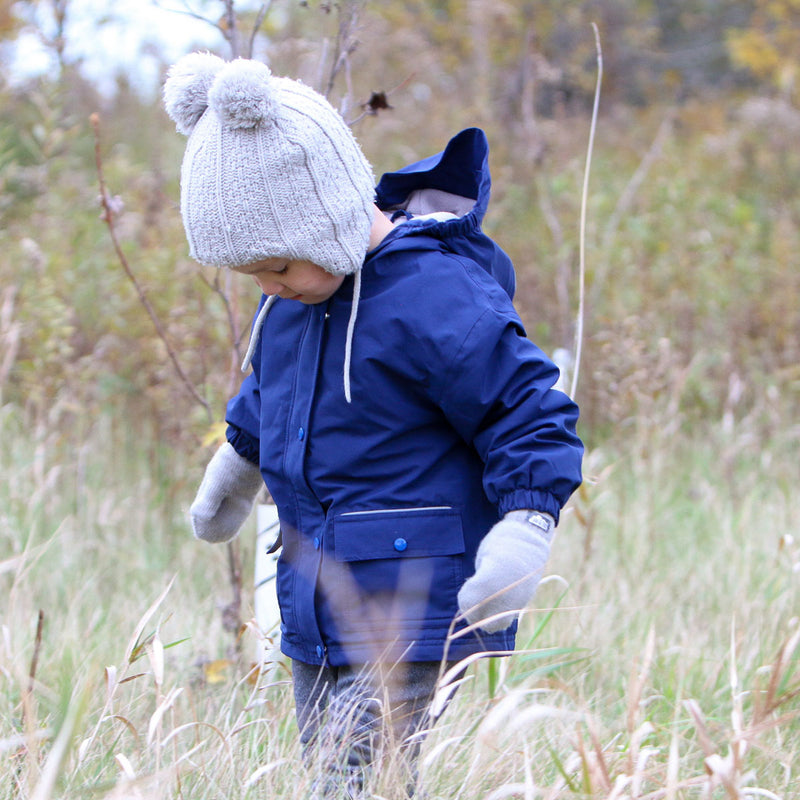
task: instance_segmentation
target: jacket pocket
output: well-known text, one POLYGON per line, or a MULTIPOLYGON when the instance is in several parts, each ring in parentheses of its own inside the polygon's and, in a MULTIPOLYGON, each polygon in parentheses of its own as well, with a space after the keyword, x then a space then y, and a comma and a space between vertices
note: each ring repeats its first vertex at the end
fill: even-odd
POLYGON ((445 618, 451 619, 457 609, 456 594, 464 579, 463 556, 465 549, 460 513, 450 507, 425 507, 359 512, 349 512, 335 516, 333 527, 335 562, 347 570, 347 578, 339 583, 338 589, 349 595, 353 604, 350 615, 365 602, 390 607, 395 619, 422 621, 445 618))
POLYGON ((350 562, 394 558, 414 558, 463 554, 465 549, 460 514, 448 505, 405 509, 392 509, 358 512, 346 512, 334 518, 334 550, 336 560, 350 562))

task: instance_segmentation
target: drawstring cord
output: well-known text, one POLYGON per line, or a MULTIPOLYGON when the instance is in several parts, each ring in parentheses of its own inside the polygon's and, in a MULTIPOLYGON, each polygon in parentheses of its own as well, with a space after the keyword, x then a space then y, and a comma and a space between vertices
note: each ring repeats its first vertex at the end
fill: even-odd
POLYGON ((251 333, 247 350, 240 370, 245 373, 250 366, 260 335, 264 322, 272 306, 277 299, 277 295, 270 295, 267 299, 261 309, 254 323, 251 333))
POLYGON ((345 353, 343 373, 345 400, 348 404, 351 403, 350 371, 351 363, 353 334, 358 311, 360 297, 361 283, 361 270, 359 269, 354 275, 353 296, 352 300, 351 311, 346 334, 345 353))
MULTIPOLYGON (((344 391, 346 402, 351 404, 351 389, 350 374, 352 355, 352 345, 355 325, 358 313, 361 285, 361 269, 354 274, 353 296, 350 315, 346 333, 345 352, 343 373, 344 391)), ((267 299, 261 309, 253 325, 246 353, 241 368, 241 372, 246 372, 250 366, 267 315, 277 299, 278 295, 271 295, 267 299)))

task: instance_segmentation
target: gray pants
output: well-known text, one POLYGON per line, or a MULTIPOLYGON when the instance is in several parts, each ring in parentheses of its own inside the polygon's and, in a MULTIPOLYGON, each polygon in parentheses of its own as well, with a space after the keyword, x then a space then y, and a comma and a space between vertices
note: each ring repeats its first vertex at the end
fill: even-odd
POLYGON ((415 662, 390 665, 371 664, 341 667, 313 666, 293 660, 293 679, 297 719, 305 757, 316 773, 313 798, 358 797, 362 787, 366 767, 390 759, 399 779, 405 781, 410 793, 416 779, 415 764, 422 740, 433 722, 429 710, 442 666, 441 662, 415 662))

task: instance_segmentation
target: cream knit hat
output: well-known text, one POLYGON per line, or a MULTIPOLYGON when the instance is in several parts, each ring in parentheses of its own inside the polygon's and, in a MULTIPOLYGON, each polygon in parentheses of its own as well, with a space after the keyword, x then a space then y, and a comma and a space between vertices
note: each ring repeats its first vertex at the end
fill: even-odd
POLYGON ((181 211, 192 257, 206 265, 234 267, 273 257, 309 261, 336 275, 357 274, 366 255, 373 216, 374 180, 372 170, 344 120, 322 96, 298 81, 273 76, 265 64, 241 58, 228 63, 208 53, 194 53, 178 61, 170 71, 164 89, 165 108, 180 132, 189 137, 181 171, 181 211))

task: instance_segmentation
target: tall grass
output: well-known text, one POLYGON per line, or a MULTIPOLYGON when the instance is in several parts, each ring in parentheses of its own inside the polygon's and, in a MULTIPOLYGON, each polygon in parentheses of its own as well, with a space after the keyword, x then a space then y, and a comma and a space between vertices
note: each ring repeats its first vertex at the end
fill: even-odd
MULTIPOLYGON (((565 512, 547 579, 521 626, 518 655, 505 661, 477 663, 423 748, 422 779, 430 798, 608 798, 769 797, 800 798, 800 646, 800 510, 794 500, 799 429, 786 426, 780 439, 764 442, 740 424, 713 423, 699 436, 662 427, 641 422, 624 442, 587 455, 587 482, 565 512)), ((223 627, 220 607, 230 600, 224 550, 191 541, 185 515, 204 460, 168 450, 150 435, 101 416, 70 437, 27 428, 19 410, 7 405, 0 411, 0 591, 4 597, 0 635, 0 798, 208 798, 303 797, 311 779, 301 761, 286 666, 251 672, 259 637, 250 625, 238 641, 223 627)), ((375 797, 400 797, 390 767, 377 772, 371 789, 375 797)), ((250 528, 242 538, 247 587, 254 537, 250 528)))
MULTIPOLYGON (((604 107, 595 144, 586 222, 586 327, 578 398, 590 440, 599 443, 636 412, 636 392, 645 383, 652 395, 684 371, 688 381, 680 409, 697 420, 719 412, 733 390, 751 408, 769 391, 798 400, 800 270, 795 269, 800 240, 800 202, 795 186, 800 167, 797 146, 800 112, 775 99, 728 96, 676 106, 604 107)), ((85 119, 67 130, 55 114, 29 118, 17 115, 29 127, 70 143, 41 158, 30 196, 7 176, 0 187, 0 333, 0 389, 5 399, 33 410, 52 427, 69 425, 76 410, 114 410, 125 396, 129 413, 158 419, 161 434, 189 442, 205 437, 210 422, 203 404, 193 403, 111 244, 106 225, 98 218, 96 165, 90 155, 93 135, 85 119)), ((113 220, 119 243, 187 378, 217 415, 242 378, 230 343, 249 326, 257 299, 252 283, 190 261, 178 207, 178 169, 184 144, 160 110, 149 107, 102 118, 99 150, 109 193, 122 208, 113 220), (150 149, 132 132, 145 126, 154 140, 150 149)), ((500 119, 486 121, 492 148, 493 196, 484 227, 510 254, 517 270, 516 304, 531 338, 548 352, 573 347, 578 299, 578 233, 589 121, 581 115, 537 124, 535 138, 545 154, 539 160, 500 119)), ((460 123, 432 116, 424 104, 410 108, 408 96, 396 112, 365 120, 357 132, 378 174, 437 151, 457 129, 475 121, 458 106, 460 123)))

